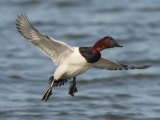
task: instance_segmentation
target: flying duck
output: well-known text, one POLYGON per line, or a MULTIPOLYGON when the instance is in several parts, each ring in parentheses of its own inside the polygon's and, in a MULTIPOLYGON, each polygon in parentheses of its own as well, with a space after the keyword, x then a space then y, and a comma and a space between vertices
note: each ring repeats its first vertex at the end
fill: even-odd
POLYGON ((31 43, 37 47, 45 54, 49 57, 51 58, 54 63, 59 65, 52 76, 51 76, 49 80, 49 84, 50 84, 48 88, 45 92, 42 98, 42 100, 47 101, 50 96, 52 93, 52 87, 55 87, 63 85, 69 80, 67 79, 73 78, 73 80, 70 86, 69 91, 68 93, 74 97, 74 93, 78 91, 76 85, 76 77, 81 74, 83 73, 90 68, 106 69, 111 70, 119 70, 140 69, 144 69, 150 67, 147 65, 138 67, 134 66, 121 64, 110 60, 101 56, 101 51, 107 48, 120 47, 124 47, 117 43, 115 39, 109 36, 104 37, 95 43, 93 46, 89 47, 73 47, 63 42, 56 40, 41 33, 31 25, 26 15, 27 14, 21 14, 21 16, 18 15, 16 26, 18 31, 24 38, 28 39, 31 43))

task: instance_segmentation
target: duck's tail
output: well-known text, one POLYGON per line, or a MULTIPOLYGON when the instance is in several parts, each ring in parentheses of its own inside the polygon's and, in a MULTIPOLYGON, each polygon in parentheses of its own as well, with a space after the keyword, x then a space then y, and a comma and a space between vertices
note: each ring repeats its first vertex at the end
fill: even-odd
POLYGON ((51 76, 49 80, 49 84, 51 84, 53 80, 54 80, 53 88, 54 87, 60 87, 60 86, 65 84, 65 82, 66 84, 68 80, 67 79, 63 79, 55 80, 54 79, 54 76, 51 76))

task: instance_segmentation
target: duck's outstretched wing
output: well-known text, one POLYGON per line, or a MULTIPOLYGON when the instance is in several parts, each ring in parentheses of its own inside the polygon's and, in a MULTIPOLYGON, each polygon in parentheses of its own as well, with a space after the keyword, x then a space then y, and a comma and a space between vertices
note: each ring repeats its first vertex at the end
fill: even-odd
POLYGON ((58 41, 41 33, 32 26, 28 20, 26 15, 20 14, 22 15, 17 17, 19 18, 15 20, 18 22, 16 23, 18 31, 20 32, 22 36, 29 40, 30 42, 36 46, 41 50, 53 60, 55 64, 61 64, 67 56, 71 54, 73 52, 73 48, 72 47, 68 45, 63 42, 58 41))
POLYGON ((114 62, 102 57, 100 60, 95 63, 93 63, 93 67, 96 68, 101 69, 116 70, 122 70, 137 69, 145 69, 151 66, 147 65, 146 65, 138 67, 129 65, 120 64, 116 62, 114 62))

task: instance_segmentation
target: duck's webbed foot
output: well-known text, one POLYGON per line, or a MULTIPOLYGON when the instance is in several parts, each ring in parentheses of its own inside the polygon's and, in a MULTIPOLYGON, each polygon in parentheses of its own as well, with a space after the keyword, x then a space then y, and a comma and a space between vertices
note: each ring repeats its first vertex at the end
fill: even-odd
POLYGON ((73 80, 70 86, 68 93, 69 94, 74 97, 74 93, 78 92, 76 85, 76 77, 73 77, 73 80))

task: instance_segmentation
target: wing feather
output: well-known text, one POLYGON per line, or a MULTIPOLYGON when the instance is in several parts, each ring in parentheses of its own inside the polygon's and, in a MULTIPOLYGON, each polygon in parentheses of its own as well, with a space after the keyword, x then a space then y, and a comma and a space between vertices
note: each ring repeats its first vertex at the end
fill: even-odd
POLYGON ((114 62, 102 57, 99 61, 93 64, 93 67, 96 68, 101 69, 116 70, 122 70, 137 69, 145 69, 151 66, 147 65, 146 65, 138 67, 129 65, 120 64, 116 62, 114 62))
POLYGON ((53 60, 55 64, 61 64, 65 59, 67 57, 74 51, 72 47, 64 43, 65 42, 58 41, 41 33, 32 26, 28 20, 27 16, 25 15, 27 14, 23 15, 22 13, 20 17, 19 15, 17 20, 16 18, 17 23, 16 24, 18 30, 23 37, 29 40, 32 44, 36 46, 44 53, 53 60))

